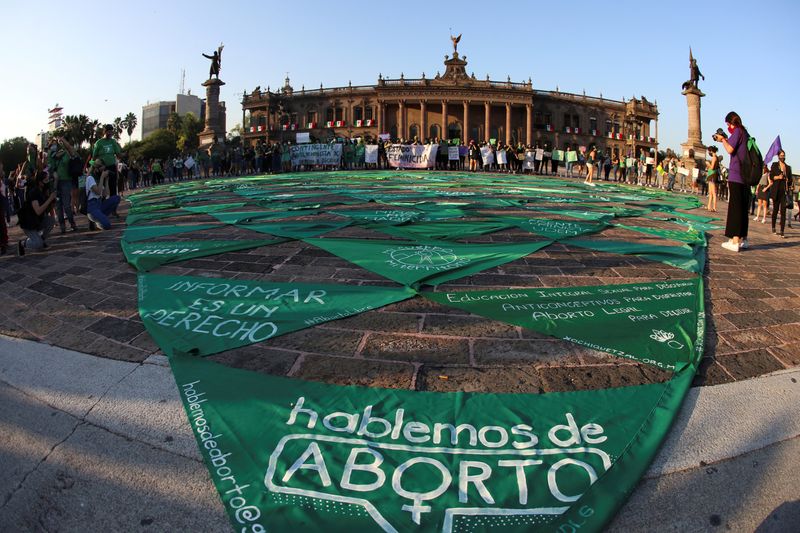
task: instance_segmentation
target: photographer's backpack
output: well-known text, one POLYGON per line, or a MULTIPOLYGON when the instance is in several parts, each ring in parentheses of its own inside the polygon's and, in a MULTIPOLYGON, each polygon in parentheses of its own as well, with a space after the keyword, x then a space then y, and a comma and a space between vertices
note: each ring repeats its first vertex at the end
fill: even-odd
POLYGON ((741 173, 745 186, 756 186, 760 181, 763 169, 763 157, 756 143, 756 139, 749 136, 746 145, 746 150, 741 160, 741 173))

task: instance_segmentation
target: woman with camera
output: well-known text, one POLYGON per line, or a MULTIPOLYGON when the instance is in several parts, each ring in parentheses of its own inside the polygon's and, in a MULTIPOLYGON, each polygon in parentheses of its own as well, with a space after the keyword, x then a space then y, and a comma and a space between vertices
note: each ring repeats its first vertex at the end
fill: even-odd
POLYGON ((725 118, 725 122, 730 135, 729 139, 720 129, 712 138, 717 142, 721 143, 731 158, 728 175, 729 191, 729 199, 725 234, 730 239, 722 244, 722 248, 736 252, 749 246, 747 240, 749 225, 748 209, 750 204, 750 187, 745 184, 741 173, 742 159, 747 149, 747 142, 750 136, 742 123, 740 116, 736 112, 730 111, 725 118))
POLYGON ((773 206, 772 213, 772 233, 776 234, 776 223, 779 210, 780 212, 780 233, 777 233, 781 238, 785 237, 784 232, 786 220, 787 196, 787 192, 792 190, 792 176, 791 167, 785 163, 785 153, 782 149, 778 154, 779 161, 773 163, 770 172, 771 197, 773 206))

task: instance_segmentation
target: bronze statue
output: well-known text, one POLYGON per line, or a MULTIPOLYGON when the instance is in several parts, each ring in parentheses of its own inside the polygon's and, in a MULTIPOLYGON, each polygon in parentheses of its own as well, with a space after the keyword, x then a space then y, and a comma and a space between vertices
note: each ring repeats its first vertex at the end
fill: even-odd
POLYGON ((700 78, 705 80, 704 76, 700 71, 696 61, 693 56, 690 47, 690 79, 682 84, 682 88, 685 90, 692 87, 696 89, 698 88, 698 83, 700 78))
POLYGON ((462 34, 460 34, 456 37, 450 36, 452 42, 454 47, 454 56, 457 56, 457 46, 461 38, 462 34))
POLYGON ((217 50, 210 56, 203 53, 203 57, 211 60, 209 75, 209 80, 215 75, 219 80, 219 73, 221 66, 221 58, 224 45, 221 43, 217 50))

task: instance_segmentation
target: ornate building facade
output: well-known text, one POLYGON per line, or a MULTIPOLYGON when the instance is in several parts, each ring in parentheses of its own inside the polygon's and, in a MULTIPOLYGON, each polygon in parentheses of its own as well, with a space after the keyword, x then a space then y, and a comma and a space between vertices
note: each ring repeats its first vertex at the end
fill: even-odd
POLYGON ((572 146, 595 146, 618 154, 635 155, 657 149, 657 105, 644 98, 619 101, 606 98, 535 89, 530 78, 525 82, 479 80, 467 72, 467 58, 458 54, 455 38, 453 56, 445 55, 444 72, 434 77, 387 79, 379 75, 376 85, 294 90, 287 76, 284 86, 276 91, 258 89, 244 95, 242 99, 244 140, 248 143, 260 140, 294 140, 296 132, 308 132, 312 137, 327 141, 334 137, 360 137, 376 139, 379 133, 388 133, 392 139, 421 140, 437 138, 484 141, 495 139, 512 144, 519 143, 562 148, 568 144, 572 146))

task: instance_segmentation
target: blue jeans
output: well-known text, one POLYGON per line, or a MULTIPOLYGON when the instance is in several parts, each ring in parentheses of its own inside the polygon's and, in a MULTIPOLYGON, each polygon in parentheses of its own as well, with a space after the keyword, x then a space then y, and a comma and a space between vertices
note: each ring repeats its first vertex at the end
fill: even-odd
POLYGON ((46 214, 41 221, 41 225, 39 230, 33 230, 23 229, 27 239, 24 240, 24 244, 25 248, 32 251, 44 249, 45 241, 54 225, 54 218, 46 214))
POLYGON ((56 207, 59 225, 63 229, 65 226, 65 216, 73 228, 75 224, 72 206, 72 199, 71 195, 73 188, 71 180, 59 180, 57 183, 57 202, 56 207))
POLYGON ((104 229, 107 230, 111 228, 111 224, 107 217, 110 214, 115 211, 120 201, 120 197, 117 194, 101 201, 100 199, 96 198, 90 199, 87 203, 87 215, 90 220, 104 229))

